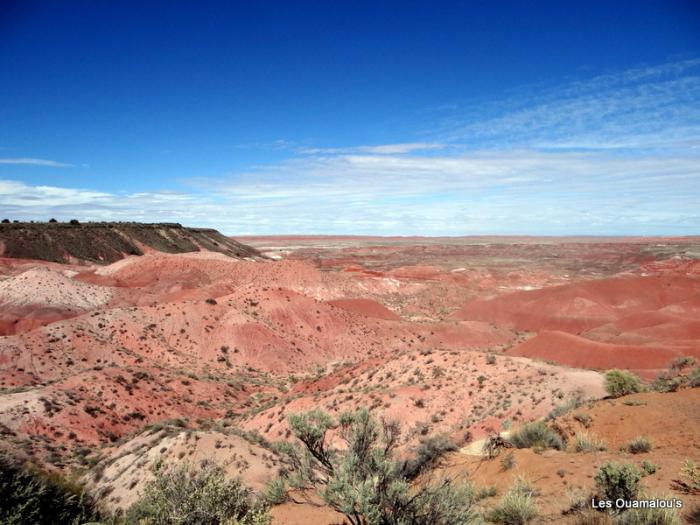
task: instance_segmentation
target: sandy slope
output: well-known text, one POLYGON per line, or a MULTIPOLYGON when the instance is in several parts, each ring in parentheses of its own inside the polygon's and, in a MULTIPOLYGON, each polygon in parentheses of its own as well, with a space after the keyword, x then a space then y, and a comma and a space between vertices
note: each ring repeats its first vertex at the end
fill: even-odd
POLYGON ((7 306, 25 306, 33 304, 51 306, 59 308, 73 308, 86 310, 106 304, 111 296, 111 292, 108 288, 86 284, 72 279, 61 273, 47 268, 38 267, 9 278, 0 281, 0 302, 7 306))
POLYGON ((70 278, 70 270, 59 271, 50 267, 37 266, 20 273, 8 276, 0 281, 0 335, 4 335, 24 332, 49 323, 75 316, 83 312, 103 306, 109 302, 113 294, 110 288, 88 284, 70 278))
POLYGON ((262 490, 268 482, 276 477, 279 459, 275 454, 262 447, 228 431, 224 428, 219 430, 199 431, 186 430, 173 426, 166 426, 161 430, 148 430, 119 445, 104 450, 102 460, 97 464, 88 480, 88 486, 100 496, 110 509, 126 509, 137 500, 145 484, 153 477, 151 469, 159 462, 166 465, 184 461, 194 468, 204 460, 213 462, 223 467, 229 477, 239 477, 249 486, 258 491, 262 490))
MULTIPOLYGON (((576 453, 570 445, 565 451, 548 450, 538 454, 531 449, 511 449, 514 466, 509 470, 504 469, 500 460, 505 454, 490 460, 481 456, 457 452, 446 455, 439 467, 428 477, 439 480, 447 476, 452 479, 472 482, 478 490, 490 486, 496 487, 496 496, 485 498, 476 508, 486 510, 498 504, 499 500, 518 477, 524 478, 536 487, 538 494, 534 499, 541 515, 532 523, 578 523, 576 514, 565 515, 573 499, 582 498, 587 502, 593 486, 593 478, 599 465, 607 461, 630 463, 638 466, 645 460, 659 467, 655 473, 642 478, 643 489, 650 497, 679 498, 685 503, 682 514, 700 504, 700 496, 686 494, 672 489, 672 481, 679 478, 679 470, 685 458, 700 463, 700 411, 696 410, 700 402, 700 388, 665 394, 640 394, 612 401, 606 400, 582 407, 555 421, 572 443, 575 432, 585 431, 607 444, 607 451, 592 453, 576 453), (654 443, 649 453, 634 455, 618 450, 639 434, 646 436, 654 443), (573 418, 574 413, 590 417, 589 429, 573 418)), ((286 503, 273 509, 273 525, 302 525, 313 522, 322 525, 336 525, 342 521, 332 509, 298 499, 302 503, 286 503)))
POLYGON ((414 446, 422 436, 445 431, 457 442, 479 438, 510 423, 544 416, 556 405, 573 396, 596 399, 604 395, 602 376, 594 372, 564 368, 501 355, 495 356, 495 362, 488 364, 486 354, 476 352, 438 351, 412 351, 378 359, 359 365, 338 368, 335 372, 316 381, 297 384, 286 400, 243 421, 244 428, 257 431, 270 440, 288 438, 287 415, 320 406, 332 414, 367 406, 379 416, 400 422, 404 430, 402 446, 414 446))

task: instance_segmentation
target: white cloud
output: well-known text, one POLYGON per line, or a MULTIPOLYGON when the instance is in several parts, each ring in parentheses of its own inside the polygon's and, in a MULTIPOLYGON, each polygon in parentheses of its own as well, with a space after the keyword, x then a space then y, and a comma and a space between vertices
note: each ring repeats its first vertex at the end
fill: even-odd
POLYGON ((35 166, 56 167, 73 167, 73 164, 63 163, 57 161, 37 158, 0 158, 0 164, 13 165, 31 165, 35 166))
POLYGON ((167 192, 110 193, 91 190, 29 185, 14 181, 0 180, 0 208, 9 219, 60 219, 168 221, 215 227, 229 234, 275 233, 344 233, 449 235, 503 233, 538 234, 643 234, 698 233, 700 213, 696 205, 700 183, 698 155, 669 157, 662 155, 620 156, 605 152, 542 152, 524 151, 487 151, 457 156, 348 155, 305 157, 232 178, 195 180, 190 192, 167 192))
POLYGON ((669 158, 663 155, 621 156, 605 152, 541 152, 524 151, 483 151, 471 155, 447 156, 338 155, 299 159, 229 179, 192 181, 198 188, 218 195, 247 217, 265 217, 265 227, 248 224, 242 227, 266 232, 303 233, 461 234, 478 233, 690 233, 700 225, 700 214, 695 205, 700 179, 698 154, 669 158))
POLYGON ((229 234, 295 233, 299 234, 328 233, 459 235, 468 234, 700 234, 700 77, 698 60, 633 70, 574 83, 528 97, 507 101, 488 114, 474 114, 471 119, 451 118, 430 141, 334 148, 300 148, 293 142, 277 141, 274 145, 297 153, 287 160, 218 178, 201 178, 187 181, 189 188, 182 192, 109 193, 92 190, 29 185, 11 180, 0 180, 0 207, 10 219, 45 219, 52 216, 60 219, 169 221, 215 227, 229 234))
POLYGON ((192 207, 197 201, 196 196, 166 192, 142 193, 113 193, 90 190, 42 185, 29 185, 21 182, 9 180, 0 180, 0 207, 7 218, 23 220, 45 220, 51 216, 59 219, 80 218, 91 220, 156 220, 164 220, 157 217, 172 218, 178 214, 186 216, 188 211, 179 207, 192 207))

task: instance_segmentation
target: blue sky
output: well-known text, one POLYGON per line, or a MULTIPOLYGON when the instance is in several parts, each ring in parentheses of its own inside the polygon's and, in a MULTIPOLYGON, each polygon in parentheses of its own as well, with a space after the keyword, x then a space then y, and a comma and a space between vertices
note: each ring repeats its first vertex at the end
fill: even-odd
POLYGON ((3 2, 0 12, 0 215, 14 219, 49 219, 171 221, 215 227, 228 234, 323 233, 392 235, 535 234, 700 234, 700 9, 694 1, 590 2, 382 2, 162 2, 3 2))

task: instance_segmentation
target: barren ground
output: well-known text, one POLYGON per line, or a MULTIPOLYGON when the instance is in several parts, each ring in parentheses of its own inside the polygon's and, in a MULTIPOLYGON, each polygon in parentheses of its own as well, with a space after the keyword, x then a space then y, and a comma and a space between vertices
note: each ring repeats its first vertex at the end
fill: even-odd
MULTIPOLYGON (((458 453, 448 457, 444 469, 482 484, 495 484, 501 493, 515 473, 527 474, 538 485, 542 510, 551 522, 561 518, 563 490, 589 488, 596 463, 619 455, 619 444, 640 433, 649 434, 656 445, 646 458, 662 466, 656 475, 644 478, 649 491, 667 493, 683 457, 698 459, 698 390, 634 396, 640 405, 604 400, 602 370, 626 367, 651 380, 678 356, 700 356, 700 238, 461 238, 270 237, 238 239, 271 258, 243 261, 215 252, 168 254, 152 250, 102 266, 81 260, 68 264, 0 257, 0 429, 3 445, 49 468, 80 474, 115 509, 133 503, 149 474, 146 467, 158 457, 197 460, 211 456, 257 489, 276 475, 279 459, 265 448, 266 442, 289 438, 286 416, 316 406, 333 413, 365 406, 379 416, 401 420, 403 430, 402 453, 409 453, 423 436, 445 432, 461 446, 499 430, 547 415, 555 406, 576 395, 590 400, 591 431, 607 441, 609 451, 588 455, 565 452, 514 451, 515 470, 501 473, 498 462, 458 453)), ((286 504, 272 510, 277 523, 330 523, 341 519, 323 506, 286 504)), ((578 423, 565 417, 560 426, 573 434, 578 423)))

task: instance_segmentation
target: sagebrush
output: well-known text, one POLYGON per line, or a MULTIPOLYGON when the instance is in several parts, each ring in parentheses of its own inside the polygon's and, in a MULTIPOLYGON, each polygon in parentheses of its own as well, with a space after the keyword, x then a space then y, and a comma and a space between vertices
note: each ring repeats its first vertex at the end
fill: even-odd
POLYGON ((606 372, 605 377, 605 386, 606 390, 610 396, 615 398, 643 391, 643 386, 640 378, 631 372, 617 369, 613 369, 606 372))
MULTIPOLYGON (((302 446, 291 443, 277 443, 277 450, 286 455, 292 467, 287 477, 292 486, 316 489, 327 505, 344 515, 351 525, 463 525, 478 523, 480 518, 473 508, 476 497, 471 484, 454 482, 448 478, 411 484, 405 463, 394 460, 394 452, 401 431, 397 423, 376 420, 365 408, 354 412, 343 412, 337 422, 319 409, 289 417, 290 428, 302 446), (333 430, 345 444, 341 447, 332 447, 328 434, 333 430)), ((427 457, 433 457, 433 452, 444 447, 436 440, 430 447, 427 457)))
POLYGON ((555 432, 547 427, 545 423, 540 421, 525 424, 513 434, 510 438, 511 443, 518 448, 531 448, 535 447, 544 449, 551 448, 559 450, 563 449, 565 445, 561 437, 555 432))
POLYGON ((153 467, 153 478, 146 484, 142 498, 129 509, 126 516, 126 523, 137 525, 266 525, 270 521, 265 505, 254 497, 251 490, 243 485, 239 478, 228 479, 220 466, 205 460, 198 468, 186 462, 167 467, 158 462, 153 467))

